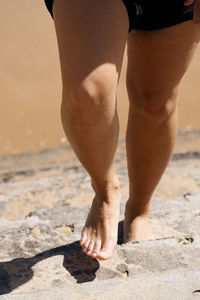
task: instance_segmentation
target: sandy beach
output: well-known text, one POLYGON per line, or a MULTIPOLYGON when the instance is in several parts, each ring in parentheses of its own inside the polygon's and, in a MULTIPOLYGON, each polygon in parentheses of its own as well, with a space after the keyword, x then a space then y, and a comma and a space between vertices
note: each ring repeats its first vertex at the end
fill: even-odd
MULTIPOLYGON (((0 16, 0 33, 1 39, 0 54, 0 111, 1 115, 0 120, 0 154, 16 154, 26 152, 33 152, 55 146, 63 145, 67 144, 60 120, 61 84, 61 78, 59 61, 54 24, 42 0, 33 0, 10 1, 2 0, 0 4, 2 13, 0 16)), ((179 106, 179 128, 195 129, 200 127, 200 89, 199 85, 200 71, 200 46, 182 83, 179 106)), ((127 59, 125 50, 123 65, 118 90, 118 109, 120 121, 120 136, 124 137, 126 128, 128 105, 128 99, 125 84, 125 80, 127 59)))

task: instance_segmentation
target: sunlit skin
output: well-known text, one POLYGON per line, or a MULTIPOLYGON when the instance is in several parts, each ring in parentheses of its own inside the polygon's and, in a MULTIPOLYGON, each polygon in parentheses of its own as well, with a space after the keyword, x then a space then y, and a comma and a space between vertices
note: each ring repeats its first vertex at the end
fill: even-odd
MULTIPOLYGON (((149 221, 150 201, 153 193, 165 170, 173 151, 177 132, 177 107, 180 82, 190 64, 200 39, 200 9, 200 0, 195 0, 195 5, 194 20, 186 21, 163 29, 151 31, 133 30, 128 34, 129 22, 127 12, 121 0, 93 0, 93 5, 88 1, 54 0, 53 12, 59 49, 63 87, 61 113, 63 127, 67 137, 76 155, 91 177, 91 184, 95 194, 91 208, 81 234, 80 244, 84 253, 94 258, 105 260, 110 258, 117 242, 120 196, 120 184, 115 172, 114 160, 118 141, 119 129, 119 123, 116 104, 116 92, 120 74, 125 46, 127 41, 127 49, 128 61, 126 82, 129 99, 129 112, 126 136, 127 162, 129 181, 129 197, 126 204, 124 223, 124 243, 131 241, 149 239, 151 235, 149 221)), ((187 1, 184 5, 190 5, 193 1, 187 1)))

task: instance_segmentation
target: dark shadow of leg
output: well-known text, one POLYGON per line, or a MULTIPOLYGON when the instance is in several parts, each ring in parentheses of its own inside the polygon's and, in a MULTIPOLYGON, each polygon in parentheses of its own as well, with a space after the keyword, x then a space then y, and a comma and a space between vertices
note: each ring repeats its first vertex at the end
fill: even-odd
POLYGON ((77 281, 77 283, 81 283, 95 280, 96 275, 95 274, 100 266, 97 260, 85 255, 82 251, 78 241, 67 245, 51 249, 41 253, 33 257, 29 258, 17 258, 10 261, 0 263, 0 295, 7 294, 22 285, 29 281, 33 277, 34 273, 31 268, 37 263, 43 260, 53 256, 60 255, 64 256, 63 266, 77 281))

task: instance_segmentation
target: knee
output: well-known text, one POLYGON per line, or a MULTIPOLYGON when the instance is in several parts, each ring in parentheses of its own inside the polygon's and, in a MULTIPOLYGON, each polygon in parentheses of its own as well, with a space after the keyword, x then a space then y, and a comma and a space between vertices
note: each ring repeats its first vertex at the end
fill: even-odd
POLYGON ((105 74, 96 74, 89 77, 81 82, 72 83, 67 90, 63 85, 62 100, 61 111, 63 114, 67 113, 76 118, 84 118, 88 119, 88 117, 100 115, 104 111, 114 102, 116 91, 116 87, 115 82, 105 74))
POLYGON ((177 106, 177 92, 168 93, 164 92, 147 92, 140 95, 138 95, 134 94, 132 101, 130 98, 130 104, 133 108, 137 114, 138 114, 149 122, 153 124, 159 124, 163 122, 166 122, 174 112, 177 106))
POLYGON ((142 101, 141 110, 142 115, 147 119, 150 121, 159 123, 167 121, 171 115, 172 115, 175 110, 176 106, 177 103, 176 98, 168 96, 169 97, 165 97, 161 95, 157 95, 152 98, 152 96, 148 97, 142 101))

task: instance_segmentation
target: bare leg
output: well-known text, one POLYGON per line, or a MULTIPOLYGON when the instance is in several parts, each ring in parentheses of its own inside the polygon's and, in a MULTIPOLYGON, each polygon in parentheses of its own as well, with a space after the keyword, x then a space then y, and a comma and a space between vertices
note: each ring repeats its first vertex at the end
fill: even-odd
POLYGON ((53 9, 55 25, 58 42, 63 85, 63 93, 61 111, 62 122, 66 135, 79 159, 90 175, 95 195, 91 209, 82 232, 80 244, 87 255, 101 259, 107 259, 111 256, 117 240, 117 231, 119 215, 119 204, 120 198, 119 183, 114 171, 114 157, 118 139, 119 127, 116 106, 116 90, 119 77, 128 30, 128 15, 121 0, 95 0, 91 1, 55 0, 53 9))
POLYGON ((150 231, 148 217, 150 206, 150 199, 166 167, 171 156, 175 141, 177 130, 177 99, 180 82, 191 60, 200 37, 200 28, 191 21, 187 21, 178 25, 160 30, 148 32, 142 31, 132 32, 129 37, 128 42, 128 58, 127 85, 130 103, 127 133, 126 137, 128 166, 130 189, 129 198, 127 202, 126 207, 124 226, 124 242, 135 240, 148 239, 150 236, 150 231))

